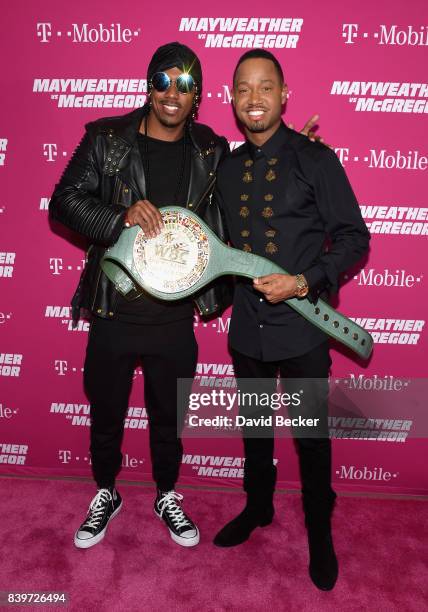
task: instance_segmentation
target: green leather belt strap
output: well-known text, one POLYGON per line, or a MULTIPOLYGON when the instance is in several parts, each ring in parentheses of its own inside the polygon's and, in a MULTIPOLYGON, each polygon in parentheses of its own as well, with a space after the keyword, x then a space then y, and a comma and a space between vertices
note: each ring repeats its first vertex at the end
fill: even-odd
MULTIPOLYGON (((141 288, 158 298, 168 300, 177 300, 191 295, 216 278, 223 275, 237 275, 254 278, 274 273, 287 273, 284 269, 263 257, 232 248, 222 243, 212 231, 195 213, 183 208, 170 206, 160 209, 164 222, 164 230, 155 238, 148 240, 139 226, 124 230, 115 245, 107 250, 101 262, 102 269, 121 294, 131 299, 141 292, 141 288)), ((366 359, 370 356, 373 346, 373 339, 367 331, 320 299, 315 306, 307 299, 291 298, 285 301, 297 312, 328 335, 350 348, 360 356, 366 359)))

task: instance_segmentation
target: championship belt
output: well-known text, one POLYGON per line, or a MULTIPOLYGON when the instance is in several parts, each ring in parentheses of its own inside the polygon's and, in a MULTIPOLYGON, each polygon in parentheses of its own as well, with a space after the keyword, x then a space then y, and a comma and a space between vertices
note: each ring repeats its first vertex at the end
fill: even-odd
MULTIPOLYGON (((149 238, 138 225, 124 230, 115 245, 107 249, 101 261, 101 268, 122 295, 131 299, 141 293, 141 289, 158 298, 165 300, 177 300, 190 296, 221 275, 237 275, 254 278, 274 273, 288 274, 284 269, 266 258, 230 247, 221 242, 211 229, 194 213, 182 207, 168 206, 160 209, 164 225, 162 231, 155 238, 149 238)), ((322 331, 351 349, 366 360, 370 356, 374 340, 362 327, 338 312, 320 298, 315 306, 307 298, 299 299, 293 297, 286 300, 287 304, 322 331)))

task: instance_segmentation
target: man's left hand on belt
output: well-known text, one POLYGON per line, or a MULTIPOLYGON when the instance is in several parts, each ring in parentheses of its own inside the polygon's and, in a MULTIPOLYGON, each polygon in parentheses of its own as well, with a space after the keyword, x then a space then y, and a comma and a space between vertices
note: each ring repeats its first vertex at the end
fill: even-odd
POLYGON ((285 274, 275 273, 254 279, 253 284, 254 288, 264 294, 266 300, 274 304, 296 296, 297 286, 296 276, 285 274))

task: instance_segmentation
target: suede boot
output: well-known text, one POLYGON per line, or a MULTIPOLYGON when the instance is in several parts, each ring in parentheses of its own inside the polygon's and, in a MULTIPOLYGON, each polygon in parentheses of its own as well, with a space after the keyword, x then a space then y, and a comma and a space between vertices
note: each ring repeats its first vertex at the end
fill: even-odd
POLYGON ((333 589, 338 577, 338 561, 335 552, 332 538, 331 527, 331 516, 334 500, 325 507, 309 508, 304 502, 309 551, 309 574, 312 581, 318 589, 326 591, 333 589))
POLYGON ((230 547, 238 545, 248 540, 253 530, 257 527, 263 527, 269 525, 272 521, 274 514, 273 497, 276 479, 276 467, 272 465, 272 469, 269 473, 262 475, 255 475, 245 474, 244 481, 244 488, 247 493, 247 503, 243 511, 236 517, 222 528, 217 534, 214 539, 214 544, 221 547, 230 547))

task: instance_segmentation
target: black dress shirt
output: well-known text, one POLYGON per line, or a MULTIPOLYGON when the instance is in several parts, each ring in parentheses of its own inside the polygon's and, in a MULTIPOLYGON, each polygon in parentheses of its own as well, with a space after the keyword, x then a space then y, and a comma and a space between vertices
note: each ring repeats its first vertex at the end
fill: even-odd
MULTIPOLYGON (((309 299, 313 301, 329 292, 337 291, 339 275, 356 263, 367 250, 370 236, 361 215, 357 201, 344 171, 335 153, 323 144, 316 143, 288 128, 282 123, 273 136, 261 148, 247 142, 233 152, 219 167, 217 182, 217 196, 225 215, 232 246, 270 259, 293 275, 303 272, 310 289, 309 299)), ((285 303, 270 304, 261 293, 253 289, 252 282, 240 278, 236 288, 229 338, 231 346, 245 355, 265 361, 276 361, 302 355, 326 340, 327 336, 285 303)))

